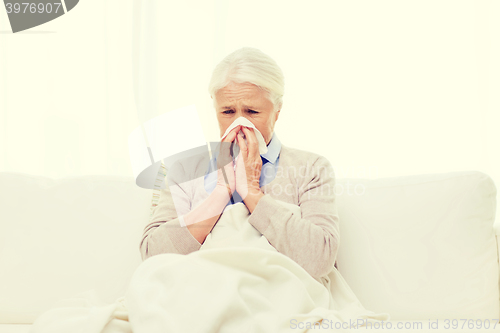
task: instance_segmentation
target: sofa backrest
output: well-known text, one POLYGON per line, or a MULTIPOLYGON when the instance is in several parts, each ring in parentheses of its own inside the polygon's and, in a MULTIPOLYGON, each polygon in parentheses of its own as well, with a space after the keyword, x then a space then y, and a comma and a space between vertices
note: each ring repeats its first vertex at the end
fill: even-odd
POLYGON ((139 246, 145 224, 149 218, 149 208, 151 200, 151 191, 136 186, 133 177, 88 176, 58 180, 24 174, 0 172, 0 323, 30 323, 60 300, 71 298, 93 289, 103 302, 112 303, 119 297, 124 295, 133 272, 141 261, 139 246))
POLYGON ((338 269, 356 295, 366 308, 376 312, 388 312, 393 320, 414 319, 490 319, 499 317, 499 270, 496 238, 493 227, 496 207, 496 186, 488 175, 475 171, 467 171, 378 179, 337 179, 336 189, 340 226, 340 244, 338 256, 338 269))

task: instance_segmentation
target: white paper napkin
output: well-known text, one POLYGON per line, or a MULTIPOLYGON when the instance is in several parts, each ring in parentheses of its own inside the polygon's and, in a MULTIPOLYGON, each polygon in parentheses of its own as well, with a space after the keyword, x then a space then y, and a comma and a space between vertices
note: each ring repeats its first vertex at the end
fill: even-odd
MULTIPOLYGON (((236 119, 235 119, 233 123, 228 127, 221 139, 221 141, 225 138, 232 129, 239 125, 241 125, 247 127, 253 128, 256 136, 259 143, 259 152, 261 155, 267 153, 268 149, 265 141, 263 136, 259 130, 255 127, 251 121, 244 117, 240 117, 236 119)), ((245 139, 246 144, 247 142, 244 132, 240 130, 240 132, 243 136, 245 139)), ((236 140, 235 141, 237 144, 236 140)))

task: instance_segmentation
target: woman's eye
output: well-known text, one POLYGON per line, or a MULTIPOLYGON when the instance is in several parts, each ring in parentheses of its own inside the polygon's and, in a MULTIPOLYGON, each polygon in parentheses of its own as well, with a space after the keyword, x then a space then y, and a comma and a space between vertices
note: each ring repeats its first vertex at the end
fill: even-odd
MULTIPOLYGON (((226 110, 221 112, 224 114, 229 114, 233 113, 233 110, 226 110)), ((259 112, 252 110, 248 110, 249 113, 254 114, 258 114, 259 112)))

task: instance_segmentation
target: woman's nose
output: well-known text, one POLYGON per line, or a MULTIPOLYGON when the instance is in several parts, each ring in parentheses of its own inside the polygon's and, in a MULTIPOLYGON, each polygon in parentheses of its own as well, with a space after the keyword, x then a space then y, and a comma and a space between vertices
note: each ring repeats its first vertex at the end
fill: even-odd
POLYGON ((236 118, 243 117, 248 119, 249 120, 247 116, 243 111, 239 110, 240 111, 236 111, 235 114, 236 118))

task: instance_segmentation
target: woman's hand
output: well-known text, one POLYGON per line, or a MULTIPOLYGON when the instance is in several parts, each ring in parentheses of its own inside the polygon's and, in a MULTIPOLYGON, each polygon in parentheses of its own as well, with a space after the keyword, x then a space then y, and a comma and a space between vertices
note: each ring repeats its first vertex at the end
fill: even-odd
POLYGON ((217 181, 216 188, 222 188, 228 191, 230 197, 234 192, 236 190, 235 173, 233 160, 230 151, 230 144, 235 141, 236 136, 239 131, 241 126, 237 126, 229 132, 220 145, 220 149, 219 153, 217 157, 217 181))
POLYGON ((252 128, 242 127, 242 130, 245 134, 248 144, 245 143, 245 139, 240 135, 236 135, 240 151, 236 161, 236 189, 244 201, 248 196, 253 197, 259 197, 263 194, 260 188, 260 178, 262 167, 262 160, 259 151, 259 146, 257 138, 252 128))

